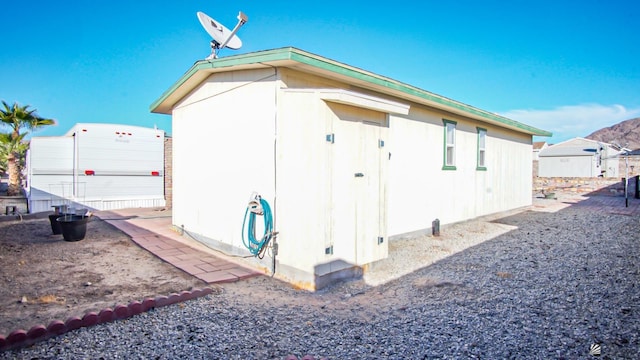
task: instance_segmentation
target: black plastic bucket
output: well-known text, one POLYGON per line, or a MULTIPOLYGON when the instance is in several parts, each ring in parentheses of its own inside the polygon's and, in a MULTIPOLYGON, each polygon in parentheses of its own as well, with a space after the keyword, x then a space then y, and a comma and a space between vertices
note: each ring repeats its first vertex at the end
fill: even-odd
POLYGON ((62 215, 64 216, 59 216, 56 220, 61 227, 63 237, 65 241, 78 241, 84 239, 86 232, 86 225, 89 217, 85 216, 75 215, 62 215))
POLYGON ((54 215, 49 215, 49 219, 51 226, 52 233, 55 235, 58 235, 62 233, 62 229, 60 224, 57 220, 58 218, 62 216, 62 214, 52 214, 54 215))

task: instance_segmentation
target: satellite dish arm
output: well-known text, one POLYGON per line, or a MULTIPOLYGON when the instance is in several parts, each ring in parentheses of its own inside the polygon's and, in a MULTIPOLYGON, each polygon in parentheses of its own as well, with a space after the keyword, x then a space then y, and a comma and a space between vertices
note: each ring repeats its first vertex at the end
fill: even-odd
POLYGON ((240 11, 237 18, 239 20, 235 27, 234 28, 231 33, 223 43, 217 48, 222 49, 223 49, 234 35, 235 35, 241 26, 245 24, 248 20, 248 18, 245 14, 240 11))

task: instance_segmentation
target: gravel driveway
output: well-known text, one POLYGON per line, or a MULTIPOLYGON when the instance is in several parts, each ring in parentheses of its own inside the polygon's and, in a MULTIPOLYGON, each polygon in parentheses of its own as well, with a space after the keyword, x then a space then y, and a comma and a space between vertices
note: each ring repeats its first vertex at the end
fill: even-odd
POLYGON ((403 263, 406 271, 395 271, 383 263, 374 269, 378 276, 370 276, 360 281, 344 283, 316 293, 301 292, 266 276, 214 288, 214 293, 203 298, 154 310, 129 319, 77 330, 26 348, 0 353, 0 359, 52 358, 57 359, 97 358, 114 359, 283 359, 290 355, 334 359, 447 359, 473 358, 492 359, 589 359, 590 345, 601 345, 601 359, 640 359, 640 212, 621 212, 589 203, 593 198, 570 207, 561 200, 545 200, 553 206, 538 206, 500 218, 488 218, 442 228, 442 237, 400 240, 414 247, 403 263))

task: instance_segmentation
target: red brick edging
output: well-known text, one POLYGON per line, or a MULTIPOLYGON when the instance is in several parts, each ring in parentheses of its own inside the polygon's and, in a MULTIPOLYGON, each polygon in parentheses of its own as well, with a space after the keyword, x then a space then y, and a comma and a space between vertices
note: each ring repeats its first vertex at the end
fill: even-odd
POLYGON ((6 336, 0 335, 0 351, 6 350, 29 345, 82 327, 87 327, 99 324, 127 318, 147 311, 151 309, 161 307, 204 296, 212 293, 212 288, 206 288, 202 289, 195 289, 191 291, 183 291, 179 294, 173 293, 168 296, 159 296, 155 298, 147 298, 141 301, 133 301, 127 305, 116 305, 113 309, 109 308, 104 309, 98 313, 94 312, 88 312, 82 318, 78 317, 70 317, 64 322, 57 320, 53 320, 48 326, 40 325, 36 325, 27 331, 20 329, 14 331, 6 336))

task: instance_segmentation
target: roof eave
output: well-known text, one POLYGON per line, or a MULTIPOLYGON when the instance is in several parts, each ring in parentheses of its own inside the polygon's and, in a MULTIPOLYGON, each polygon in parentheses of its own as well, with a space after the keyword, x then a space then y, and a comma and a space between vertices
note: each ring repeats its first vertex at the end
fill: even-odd
POLYGON ((281 66, 285 65, 282 61, 288 61, 287 51, 283 51, 291 48, 279 49, 232 56, 211 60, 202 60, 198 61, 177 81, 158 98, 150 107, 150 111, 154 113, 170 114, 174 105, 212 74, 218 72, 223 72, 229 70, 226 68, 233 68, 234 71, 238 70, 265 67, 281 66))
POLYGON ((420 89, 404 83, 322 57, 291 47, 263 51, 211 60, 204 60, 196 62, 176 83, 161 95, 150 107, 151 112, 157 113, 170 114, 173 106, 209 76, 213 73, 224 71, 231 67, 236 70, 265 67, 287 67, 340 80, 369 89, 392 95, 449 112, 514 130, 526 134, 538 136, 552 136, 551 132, 539 129, 496 114, 420 89))

